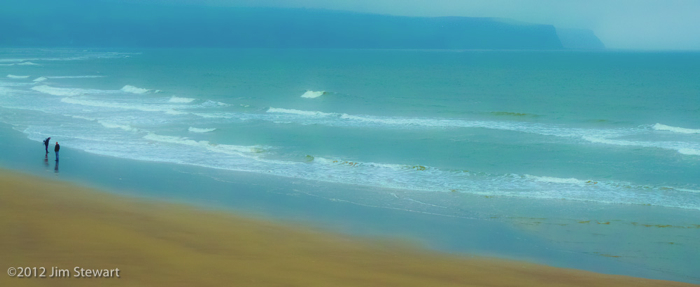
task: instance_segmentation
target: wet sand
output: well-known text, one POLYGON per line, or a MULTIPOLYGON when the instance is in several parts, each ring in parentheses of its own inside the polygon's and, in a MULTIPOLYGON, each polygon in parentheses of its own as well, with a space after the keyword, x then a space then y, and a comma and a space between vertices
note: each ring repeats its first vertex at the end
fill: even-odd
POLYGON ((323 232, 288 223, 272 222, 221 212, 201 210, 181 205, 118 196, 66 183, 0 170, 0 266, 5 270, 11 267, 45 267, 47 277, 54 267, 70 270, 70 278, 17 278, 0 274, 0 286, 698 286, 689 284, 601 274, 577 270, 557 268, 522 262, 472 257, 462 257, 429 251, 388 240, 363 239, 323 232), (75 266, 87 269, 120 269, 120 278, 73 278, 75 266))

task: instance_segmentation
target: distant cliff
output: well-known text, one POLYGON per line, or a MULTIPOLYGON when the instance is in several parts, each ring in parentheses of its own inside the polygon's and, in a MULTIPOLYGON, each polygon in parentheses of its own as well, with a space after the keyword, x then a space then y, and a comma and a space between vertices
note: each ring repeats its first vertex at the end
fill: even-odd
POLYGON ((134 47, 219 47, 242 48, 351 48, 374 49, 563 49, 554 26, 548 25, 513 24, 489 18, 444 17, 431 18, 391 16, 320 10, 257 8, 224 8, 220 7, 163 5, 107 2, 94 0, 66 0, 62 1, 30 0, 21 1, 9 0, 0 4, 0 46, 134 47))
POLYGON ((579 50, 600 50, 605 49, 605 46, 601 40, 595 35, 593 31, 589 30, 581 29, 561 29, 557 28, 557 34, 564 48, 568 49, 579 50))

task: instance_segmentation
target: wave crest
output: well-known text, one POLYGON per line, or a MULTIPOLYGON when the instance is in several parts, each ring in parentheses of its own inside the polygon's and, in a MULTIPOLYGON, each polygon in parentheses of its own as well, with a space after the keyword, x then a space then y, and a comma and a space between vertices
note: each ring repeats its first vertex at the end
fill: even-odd
POLYGON ((696 155, 700 156, 700 150, 696 149, 684 148, 678 150, 679 153, 687 155, 696 155))
POLYGON ((168 102, 173 103, 190 103, 194 101, 196 99, 192 98, 188 98, 172 96, 168 101, 168 102))
POLYGON ((212 132, 216 130, 216 128, 199 128, 189 127, 188 130, 190 132, 199 133, 203 133, 212 132))
POLYGON ((584 185, 587 183, 592 183, 594 182, 589 180, 587 181, 586 181, 574 178, 559 178, 555 177, 541 176, 525 175, 526 178, 539 182, 548 183, 565 184, 584 185))
POLYGON ((25 79, 30 77, 29 75, 25 75, 19 76, 21 75, 15 75, 9 74, 8 73, 7 78, 16 79, 25 79))
POLYGON ((314 91, 308 90, 303 94, 300 96, 303 98, 317 98, 326 94, 326 92, 324 91, 314 91))
POLYGON ((120 129, 127 131, 138 131, 140 130, 129 125, 123 125, 107 122, 102 121, 98 121, 100 124, 107 128, 120 129))
POLYGON ((76 88, 61 88, 53 87, 45 85, 38 86, 32 87, 32 90, 47 94, 58 96, 70 97, 82 95, 88 92, 87 90, 76 88))
POLYGON ((42 66, 39 64, 28 61, 24 62, 18 63, 15 65, 30 66, 42 66))
POLYGON ((651 127, 655 130, 664 131, 668 131, 677 133, 690 134, 700 134, 700 129, 690 129, 686 128, 676 127, 665 125, 658 123, 657 123, 651 127))
POLYGON ((120 89, 121 91, 130 93, 139 94, 143 94, 151 92, 153 90, 135 87, 136 86, 126 85, 120 89))
POLYGON ((291 109, 276 108, 270 107, 267 111, 268 113, 272 113, 293 114, 306 116, 321 117, 334 116, 340 116, 337 114, 331 113, 327 113, 316 111, 305 111, 301 110, 291 109))
POLYGON ((150 133, 142 138, 152 141, 173 144, 178 144, 197 147, 201 147, 213 152, 247 156, 250 154, 260 153, 266 151, 265 147, 259 146, 243 146, 219 144, 214 144, 207 141, 198 141, 189 139, 185 137, 169 136, 159 135, 152 133, 150 133))

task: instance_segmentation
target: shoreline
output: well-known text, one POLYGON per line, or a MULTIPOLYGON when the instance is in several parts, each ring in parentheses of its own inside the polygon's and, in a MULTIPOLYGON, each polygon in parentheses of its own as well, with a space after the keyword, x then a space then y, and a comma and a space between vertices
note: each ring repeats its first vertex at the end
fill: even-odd
MULTIPOLYGON (((326 232, 364 238, 389 238, 421 245, 428 250, 451 254, 497 258, 598 273, 699 284, 693 270, 697 252, 693 245, 693 229, 655 228, 659 224, 697 223, 695 213, 643 206, 586 205, 563 201, 528 201, 465 195, 460 195, 459 201, 472 203, 467 211, 474 214, 487 213, 479 218, 453 217, 424 213, 419 210, 376 206, 362 204, 367 199, 394 198, 395 190, 369 190, 358 187, 327 184, 239 172, 233 172, 183 165, 133 160, 97 155, 68 147, 62 157, 60 172, 56 173, 53 165, 42 165, 44 156, 35 152, 41 143, 27 139, 23 132, 8 125, 0 125, 0 132, 4 139, 0 144, 0 149, 8 151, 0 160, 0 168, 27 173, 50 180, 57 179, 103 191, 110 195, 189 206, 201 210, 237 214, 285 224, 299 224, 326 232), (625 238, 632 240, 636 245, 619 245, 625 238), (672 222, 654 219, 674 217, 672 222), (654 260, 640 260, 640 255, 649 258, 654 260), (558 209, 566 213, 550 214, 558 209), (673 262, 664 259, 673 254, 673 262), (612 220, 612 225, 600 224, 612 220), (659 244, 663 241, 674 243, 659 244)), ((421 193, 409 195, 420 200, 421 193)))
POLYGON ((125 285, 210 286, 235 283, 251 286, 262 286, 286 284, 302 286, 445 286, 470 284, 496 286, 696 286, 691 284, 647 279, 552 267, 517 261, 479 257, 456 256, 381 240, 361 239, 351 236, 322 232, 299 226, 284 226, 279 223, 239 216, 233 213, 201 210, 186 205, 131 198, 98 191, 65 182, 51 180, 0 169, 0 208, 3 234, 1 248, 6 268, 14 266, 58 267, 71 269, 75 267, 121 269, 121 278, 95 278, 91 280, 63 279, 23 279, 0 276, 0 285, 27 286, 39 283, 50 285, 69 283, 75 286, 93 284, 95 279, 104 285, 125 285))

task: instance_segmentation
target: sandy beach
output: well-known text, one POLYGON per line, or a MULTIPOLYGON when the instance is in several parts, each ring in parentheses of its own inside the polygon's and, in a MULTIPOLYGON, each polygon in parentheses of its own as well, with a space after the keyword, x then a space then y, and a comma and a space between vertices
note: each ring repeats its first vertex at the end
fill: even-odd
POLYGON ((544 266, 523 262, 471 257, 462 257, 432 252, 383 239, 363 239, 325 233, 300 226, 271 222, 220 212, 199 210, 186 206, 117 196, 64 182, 54 181, 4 170, 0 174, 0 256, 3 268, 17 267, 46 268, 46 278, 17 278, 6 275, 0 276, 0 286, 345 286, 695 286, 689 284, 610 275, 544 266), (120 269, 119 278, 112 272, 112 278, 75 278, 74 267, 103 270, 120 269), (53 269, 71 270, 68 278, 48 278, 53 269))

